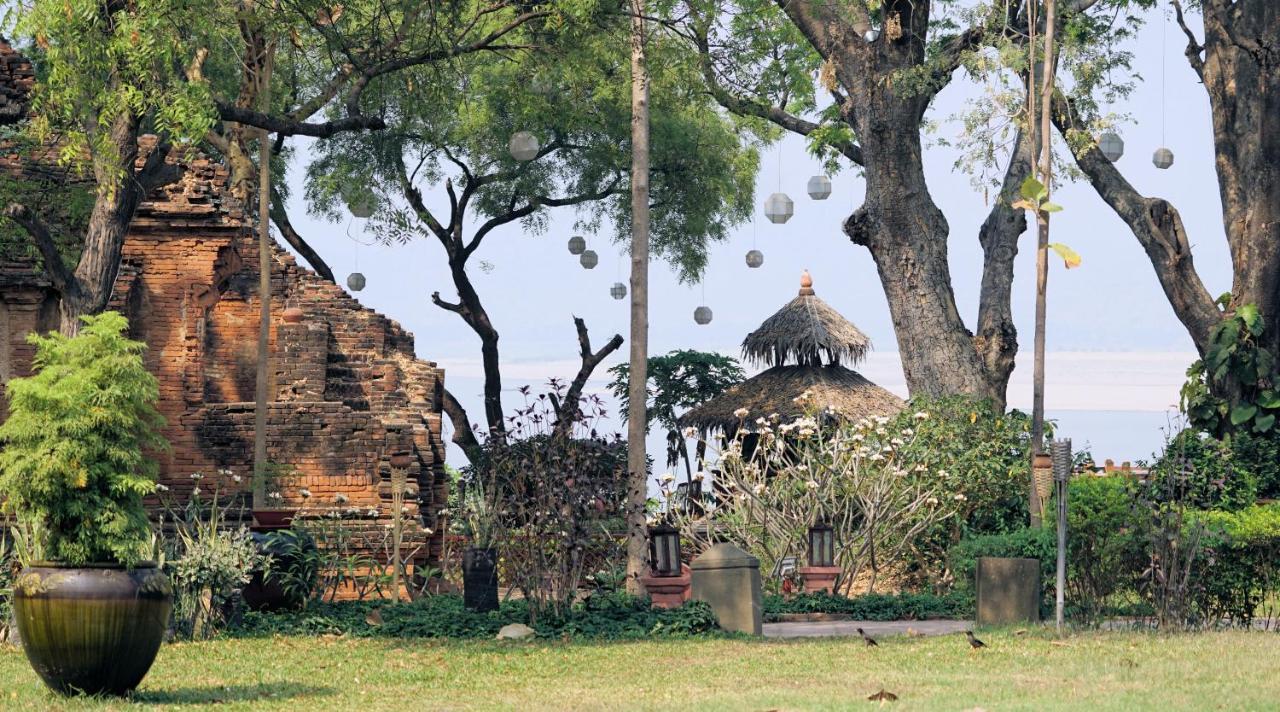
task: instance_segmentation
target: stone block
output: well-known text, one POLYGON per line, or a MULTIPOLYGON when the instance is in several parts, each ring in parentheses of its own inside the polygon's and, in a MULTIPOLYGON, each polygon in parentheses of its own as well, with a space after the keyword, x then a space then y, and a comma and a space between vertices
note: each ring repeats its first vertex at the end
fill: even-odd
POLYGON ((982 557, 977 560, 976 577, 977 609, 976 621, 980 625, 1006 625, 1024 622, 1038 622, 1040 598, 1040 564, 1039 559, 982 557))
POLYGON ((762 593, 758 559, 731 544, 721 543, 711 547, 691 563, 692 599, 707 602, 716 614, 720 627, 726 630, 757 635, 762 634, 762 593))

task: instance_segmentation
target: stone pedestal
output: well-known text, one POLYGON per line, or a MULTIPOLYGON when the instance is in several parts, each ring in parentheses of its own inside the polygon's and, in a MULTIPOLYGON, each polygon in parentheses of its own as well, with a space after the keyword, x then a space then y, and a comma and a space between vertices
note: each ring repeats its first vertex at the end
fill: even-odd
POLYGON ((977 560, 976 579, 977 606, 976 619, 979 625, 1002 625, 1039 621, 1040 585, 1040 563, 1038 559, 981 557, 977 560))
POLYGON ((713 610, 721 628, 730 631, 760 635, 762 631, 762 596, 759 560, 731 544, 721 543, 710 548, 692 562, 691 567, 693 599, 707 602, 713 610))
POLYGON ((799 568, 797 571, 802 581, 802 593, 815 593, 823 591, 830 594, 834 594, 835 582, 841 572, 841 567, 819 567, 812 566, 799 568))
POLYGON ((648 594, 654 607, 661 608, 678 608, 690 599, 692 579, 690 569, 687 565, 682 565, 682 573, 678 576, 656 576, 652 574, 640 577, 640 581, 648 594))

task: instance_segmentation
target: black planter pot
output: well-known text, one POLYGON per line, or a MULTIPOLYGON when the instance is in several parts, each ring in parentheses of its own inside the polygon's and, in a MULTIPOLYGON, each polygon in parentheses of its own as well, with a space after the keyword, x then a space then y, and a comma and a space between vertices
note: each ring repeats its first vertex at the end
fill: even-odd
POLYGON ((259 553, 271 556, 273 560, 271 567, 272 575, 267 576, 260 570, 254 572, 250 581, 242 590, 242 598, 249 609, 257 611, 274 611, 300 607, 305 601, 296 592, 292 595, 286 591, 280 580, 280 573, 296 565, 299 557, 307 555, 317 550, 313 538, 304 534, 300 535, 302 539, 296 544, 278 538, 268 533, 254 532, 250 535, 259 553))
POLYGON ((129 570, 117 565, 91 565, 76 567, 44 562, 23 569, 13 587, 13 607, 25 654, 35 671, 50 688, 62 694, 99 694, 122 695, 134 690, 151 668, 165 633, 174 600, 168 578, 150 561, 129 570))
POLYGON ((465 606, 469 609, 482 612, 498 610, 497 551, 490 548, 467 548, 463 554, 464 598, 465 606))

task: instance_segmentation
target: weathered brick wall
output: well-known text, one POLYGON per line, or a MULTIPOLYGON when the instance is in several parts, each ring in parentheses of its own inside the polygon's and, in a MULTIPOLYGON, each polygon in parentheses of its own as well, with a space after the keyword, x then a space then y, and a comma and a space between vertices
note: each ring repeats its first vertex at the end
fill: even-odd
MULTIPOLYGON (((421 563, 437 562, 442 540, 435 518, 447 495, 441 422, 442 370, 414 356, 414 338, 393 321, 362 306, 338 286, 325 282, 277 247, 272 253, 271 391, 275 399, 268 412, 268 455, 273 463, 296 469, 297 475, 281 487, 287 506, 301 507, 301 516, 322 516, 338 510, 369 552, 379 556, 391 515, 390 453, 410 450, 407 547, 421 563), (299 323, 286 323, 282 314, 288 307, 302 310, 299 323)), ((201 158, 186 164, 182 181, 158 190, 141 206, 128 234, 111 307, 128 315, 133 335, 149 344, 145 363, 160 383, 160 406, 172 451, 161 455, 161 480, 180 498, 197 486, 190 474, 201 472, 200 488, 247 493, 252 471, 256 347, 259 323, 258 251, 251 221, 224 189, 227 176, 221 166, 201 158)), ((27 264, 0 265, 0 376, 26 374, 32 356, 22 340, 30 330, 56 326, 56 304, 47 285, 27 264)), ((0 159, 0 170, 21 170, 13 160, 0 159)))

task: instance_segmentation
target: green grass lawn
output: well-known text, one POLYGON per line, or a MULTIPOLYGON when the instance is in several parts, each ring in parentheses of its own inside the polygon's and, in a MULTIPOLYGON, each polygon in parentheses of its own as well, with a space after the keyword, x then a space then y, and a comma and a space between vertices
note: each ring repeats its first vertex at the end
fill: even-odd
POLYGON ((1054 642, 1045 632, 1019 636, 1005 631, 982 634, 991 647, 972 653, 961 636, 922 639, 888 638, 873 650, 852 639, 775 642, 735 639, 624 643, 446 643, 411 640, 324 638, 241 639, 166 646, 134 701, 64 700, 47 693, 18 650, 0 648, 0 708, 7 710, 108 709, 138 706, 341 711, 473 709, 565 710, 697 709, 730 710, 858 709, 879 706, 865 698, 882 687, 900 696, 892 709, 998 710, 1045 709, 1274 709, 1280 706, 1280 637, 1273 633, 1227 632, 1172 636, 1135 633, 1085 633, 1054 642))

